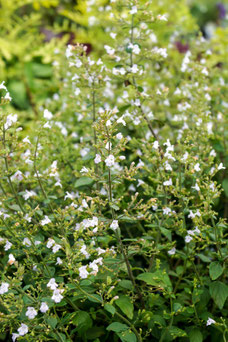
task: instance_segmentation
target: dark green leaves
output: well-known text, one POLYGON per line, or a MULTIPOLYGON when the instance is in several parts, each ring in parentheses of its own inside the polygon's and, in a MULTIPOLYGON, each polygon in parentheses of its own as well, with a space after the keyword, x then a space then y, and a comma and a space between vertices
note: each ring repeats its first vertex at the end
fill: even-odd
POLYGON ((108 331, 121 332, 127 330, 129 327, 125 324, 123 324, 118 322, 114 322, 110 324, 107 328, 108 331))
POLYGON ((172 289, 172 285, 170 280, 169 277, 165 271, 159 270, 153 273, 146 272, 148 273, 143 273, 137 276, 137 279, 145 282, 149 285, 150 285, 161 288, 172 289))
POLYGON ((124 296, 120 296, 119 299, 116 300, 115 303, 128 318, 132 319, 133 317, 133 315, 134 307, 129 298, 130 297, 124 296))
POLYGON ((202 342, 203 340, 203 336, 201 332, 198 328, 193 328, 190 332, 189 334, 189 338, 190 342, 202 342))
POLYGON ((218 278, 223 272, 223 269, 219 262, 212 262, 210 265, 209 269, 209 273, 212 280, 214 280, 218 278))
POLYGON ((92 179, 88 177, 82 177, 78 179, 75 183, 75 188, 77 188, 85 186, 89 186, 93 184, 93 179, 92 179))
POLYGON ((81 335, 87 331, 88 329, 92 327, 93 323, 92 319, 91 319, 89 314, 88 313, 84 311, 81 311, 77 313, 73 320, 73 324, 75 324, 77 328, 78 333, 81 335))
POLYGON ((219 308, 220 309, 222 309, 228 296, 228 286, 223 283, 219 281, 218 281, 211 283, 211 284, 209 288, 210 294, 213 299, 215 303, 219 308))

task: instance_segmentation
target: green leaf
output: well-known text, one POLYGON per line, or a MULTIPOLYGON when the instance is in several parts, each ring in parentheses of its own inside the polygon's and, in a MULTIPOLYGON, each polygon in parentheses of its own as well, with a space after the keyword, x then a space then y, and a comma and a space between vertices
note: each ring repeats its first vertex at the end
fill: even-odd
POLYGON ((119 333, 117 332, 121 332, 129 329, 129 327, 125 324, 123 324, 118 322, 114 322, 110 324, 106 329, 109 331, 113 331, 119 333))
POLYGON ((85 333, 88 329, 92 327, 93 323, 93 322, 90 316, 87 312, 83 311, 78 311, 76 315, 72 321, 72 322, 75 326, 76 324, 77 330, 79 333, 79 335, 81 335, 85 333))
POLYGON ((133 285, 131 281, 129 280, 122 280, 118 283, 118 287, 119 286, 126 289, 131 290, 133 289, 133 285))
POLYGON ((15 204, 14 205, 10 205, 9 208, 15 210, 15 211, 19 211, 20 213, 21 209, 19 206, 20 205, 15 204))
POLYGON ((159 227, 161 231, 161 232, 164 236, 168 238, 169 241, 172 241, 172 238, 171 231, 163 227, 159 227))
POLYGON ((209 262, 207 263, 211 262, 211 259, 208 257, 202 254, 198 254, 198 257, 204 262, 209 262))
POLYGON ((82 177, 78 179, 75 183, 75 188, 78 188, 84 186, 89 186, 93 184, 93 179, 92 179, 88 177, 82 177))
POLYGON ((223 272, 223 269, 219 262, 212 262, 210 265, 209 269, 209 273, 212 280, 214 280, 218 278, 223 272))
POLYGON ((170 329, 169 327, 169 332, 173 338, 182 337, 187 336, 186 332, 183 330, 177 327, 173 326, 170 329))
POLYGON ((133 315, 134 307, 129 298, 130 297, 124 296, 120 296, 119 299, 116 300, 115 303, 121 310, 125 315, 131 319, 133 318, 133 315))
POLYGON ((190 342, 202 342, 203 340, 203 336, 200 330, 196 328, 194 328, 190 331, 189 336, 189 338, 190 342))
POLYGON ((136 336, 133 332, 129 331, 125 331, 117 334, 121 340, 123 342, 137 342, 137 340, 136 336))
POLYGON ((147 272, 148 273, 143 273, 137 276, 137 279, 145 282, 149 285, 151 285, 157 287, 172 289, 172 285, 168 275, 162 271, 160 270, 157 271, 153 273, 147 272))
POLYGON ((224 181, 223 179, 222 186, 227 197, 228 197, 228 179, 225 179, 224 181))
POLYGON ((50 317, 46 319, 47 324, 53 329, 55 329, 56 325, 57 327, 58 320, 54 317, 50 317))
POLYGON ((217 281, 210 284, 209 289, 210 294, 213 299, 215 303, 219 308, 220 309, 222 309, 228 296, 228 286, 223 283, 219 281, 217 281))
POLYGON ((104 309, 113 315, 115 314, 116 310, 114 306, 110 304, 105 304, 104 307, 104 309))

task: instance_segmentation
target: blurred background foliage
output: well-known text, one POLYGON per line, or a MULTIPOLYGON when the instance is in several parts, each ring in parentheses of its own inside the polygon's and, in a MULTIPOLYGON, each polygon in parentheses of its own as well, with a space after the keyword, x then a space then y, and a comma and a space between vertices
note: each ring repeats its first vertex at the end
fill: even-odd
MULTIPOLYGON (((110 0, 0 0, 0 81, 5 81, 13 99, 10 110, 16 110, 24 120, 26 126, 31 130, 39 116, 40 111, 46 100, 58 92, 60 86, 55 77, 53 70, 53 64, 57 63, 58 55, 67 44, 75 44, 79 42, 87 45, 88 53, 92 52, 98 54, 102 50, 105 43, 109 42, 110 38, 106 28, 111 25, 106 25, 110 19, 104 15, 104 6, 108 6, 110 0), (90 4, 97 4, 96 13, 91 13, 90 4)), ((227 95, 228 65, 228 5, 227 1, 211 0, 161 1, 157 0, 153 2, 157 12, 164 14, 169 8, 169 20, 171 21, 172 29, 166 28, 156 32, 158 40, 168 44, 172 39, 178 64, 180 65, 184 54, 191 46, 191 42, 201 32, 215 53, 209 61, 213 91, 212 108, 215 114, 228 109, 227 95), (173 33, 173 25, 177 36, 170 37, 173 33)), ((215 149, 221 161, 228 167, 227 145, 226 138, 227 131, 224 126, 224 136, 217 136, 211 143, 215 149)), ((228 216, 228 182, 225 172, 220 174, 218 181, 222 184, 224 191, 223 195, 216 205, 222 216, 228 216)))

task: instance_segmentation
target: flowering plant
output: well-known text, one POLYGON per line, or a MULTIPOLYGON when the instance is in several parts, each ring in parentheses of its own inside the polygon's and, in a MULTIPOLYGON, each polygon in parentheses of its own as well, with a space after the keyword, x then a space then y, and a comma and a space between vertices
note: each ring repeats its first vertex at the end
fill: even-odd
MULTIPOLYGON (((215 54, 201 36, 189 36, 191 48, 182 56, 176 48, 175 42, 192 21, 183 1, 173 17, 163 12, 164 4, 154 5, 152 1, 113 1, 102 7, 106 14, 105 28, 108 36, 102 56, 88 55, 83 45, 68 46, 64 56, 60 54, 56 63, 56 81, 60 91, 40 109, 42 116, 34 131, 26 137, 16 114, 7 114, 3 108, 1 116, 1 239, 1 262, 2 278, 0 286, 1 328, 3 338, 21 341, 95 341, 121 341, 125 342, 146 341, 197 341, 227 339, 226 300, 228 296, 228 287, 225 281, 227 273, 227 226, 224 218, 215 208, 222 191, 215 177, 226 169, 223 163, 218 157, 212 142, 219 140, 222 145, 225 140, 223 105, 213 104, 213 98, 217 93, 218 70, 210 77, 211 63, 215 54), (183 27, 179 11, 185 13, 187 22, 183 27), (177 23, 180 31, 173 29, 177 23)), ((88 1, 88 13, 94 11, 95 1, 88 1)), ((2 106, 11 98, 7 92, 2 99, 2 106)), ((90 22, 101 27, 98 16, 90 22)), ((3 82, 1 90, 8 92, 3 82)))

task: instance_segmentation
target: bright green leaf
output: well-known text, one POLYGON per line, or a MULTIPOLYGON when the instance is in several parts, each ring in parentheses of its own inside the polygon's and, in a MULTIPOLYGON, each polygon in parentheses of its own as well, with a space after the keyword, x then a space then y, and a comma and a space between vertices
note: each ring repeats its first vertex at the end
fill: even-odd
POLYGON ((107 328, 108 331, 121 332, 126 330, 130 328, 125 324, 123 324, 118 322, 114 322, 110 324, 107 328))
POLYGON ((210 294, 213 299, 215 303, 219 308, 220 309, 222 309, 228 296, 228 286, 223 283, 219 281, 217 281, 212 283, 211 283, 209 287, 210 294))
POLYGON ((214 280, 218 278, 223 272, 223 269, 219 262, 212 262, 210 265, 209 269, 209 273, 212 280, 214 280))
POLYGON ((119 299, 116 300, 115 303, 121 310, 125 315, 131 319, 133 318, 133 315, 134 307, 129 298, 130 297, 124 296, 120 296, 119 299))

